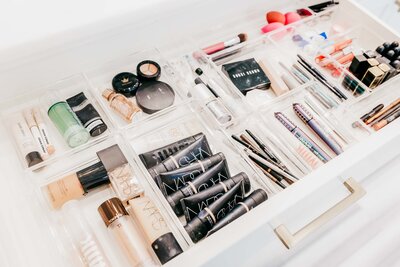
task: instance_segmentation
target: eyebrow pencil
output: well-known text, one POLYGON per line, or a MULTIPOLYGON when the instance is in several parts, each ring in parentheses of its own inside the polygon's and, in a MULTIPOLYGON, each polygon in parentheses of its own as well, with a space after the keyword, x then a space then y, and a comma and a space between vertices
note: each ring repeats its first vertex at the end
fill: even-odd
POLYGON ((275 112, 275 118, 282 123, 285 127, 287 129, 305 146, 316 156, 324 163, 328 162, 331 158, 331 157, 324 152, 312 139, 297 126, 286 117, 283 113, 279 112, 275 112))
POLYGON ((341 154, 343 151, 342 149, 333 138, 329 137, 328 135, 322 128, 318 122, 306 108, 302 105, 298 103, 294 103, 293 105, 293 109, 296 114, 316 135, 320 137, 323 142, 328 146, 337 155, 341 154))
POLYGON ((377 113, 373 116, 364 122, 367 124, 367 125, 373 122, 377 119, 383 115, 384 115, 391 110, 395 108, 397 108, 397 106, 400 106, 400 98, 399 98, 394 101, 388 106, 387 107, 382 109, 377 113))
POLYGON ((398 111, 391 116, 387 118, 382 120, 375 125, 373 126, 374 130, 379 130, 387 125, 392 122, 399 117, 400 117, 400 110, 396 110, 398 111))

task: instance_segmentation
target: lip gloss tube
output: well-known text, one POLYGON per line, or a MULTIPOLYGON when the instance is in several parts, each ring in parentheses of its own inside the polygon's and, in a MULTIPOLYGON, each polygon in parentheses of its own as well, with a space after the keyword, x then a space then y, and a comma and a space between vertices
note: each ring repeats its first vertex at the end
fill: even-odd
POLYGON ((114 197, 105 201, 98 207, 98 211, 106 226, 115 238, 121 247, 130 263, 133 266, 145 266, 149 265, 154 266, 154 262, 150 254, 146 249, 146 246, 140 233, 136 228, 131 220, 127 211, 122 203, 118 198, 114 197))
POLYGON ((45 142, 44 141, 37 125, 34 118, 32 113, 31 110, 23 110, 23 115, 33 137, 37 145, 40 150, 40 154, 43 160, 48 158, 48 154, 45 142))

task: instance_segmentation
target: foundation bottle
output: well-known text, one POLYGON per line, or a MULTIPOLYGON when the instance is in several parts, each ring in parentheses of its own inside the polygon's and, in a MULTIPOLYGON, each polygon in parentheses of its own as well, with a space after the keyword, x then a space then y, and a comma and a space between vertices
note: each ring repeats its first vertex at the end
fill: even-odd
POLYGON ((102 96, 108 101, 111 108, 117 113, 126 121, 130 123, 131 121, 132 123, 133 116, 137 113, 141 111, 139 107, 138 107, 132 102, 127 98, 121 94, 117 93, 116 93, 110 89, 107 89, 103 91, 102 96))
POLYGON ((178 255, 183 252, 182 249, 169 228, 159 210, 149 198, 145 196, 136 198, 129 201, 130 209, 132 211, 132 215, 141 227, 143 232, 145 235, 148 242, 162 264, 167 262, 178 255))
POLYGON ((134 225, 123 204, 118 198, 114 197, 105 201, 99 206, 98 211, 106 226, 120 246, 132 266, 156 266, 148 251, 141 235, 134 225))
POLYGON ((105 168, 109 177, 111 183, 118 196, 123 203, 127 204, 128 200, 143 195, 144 190, 133 171, 131 166, 128 162, 126 158, 118 145, 113 145, 96 153, 101 161, 105 168))

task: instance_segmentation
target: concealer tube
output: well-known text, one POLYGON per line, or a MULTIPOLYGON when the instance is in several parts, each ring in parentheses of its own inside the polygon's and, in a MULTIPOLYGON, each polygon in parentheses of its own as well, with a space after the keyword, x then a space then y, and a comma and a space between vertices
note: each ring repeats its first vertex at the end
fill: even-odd
POLYGON ((134 174, 132 168, 118 145, 114 145, 98 152, 97 151, 97 155, 103 164, 107 172, 112 185, 121 201, 124 203, 133 198, 143 195, 144 190, 137 178, 134 174))
POLYGON ((140 233, 136 228, 124 206, 118 198, 111 198, 102 203, 98 208, 99 213, 109 231, 114 237, 121 247, 131 266, 154 266, 155 264, 149 253, 146 249, 146 245, 140 233))
POLYGON ((22 115, 23 114, 18 114, 13 123, 12 127, 13 135, 20 151, 24 157, 27 163, 28 167, 33 166, 43 161, 40 155, 39 150, 27 125, 22 115))
POLYGON ((173 143, 154 150, 143 153, 139 155, 140 158, 143 163, 146 167, 148 169, 160 163, 166 159, 170 156, 183 149, 202 137, 205 134, 201 133, 199 133, 194 135, 177 141, 173 143))
POLYGON ((212 229, 208 232, 207 236, 208 236, 214 233, 220 229, 238 218, 260 204, 268 199, 268 196, 266 192, 262 189, 259 189, 255 190, 247 197, 241 202, 237 203, 236 205, 230 213, 214 225, 212 229))
POLYGON ((243 185, 243 182, 238 183, 231 189, 216 201, 206 208, 202 210, 199 214, 184 227, 187 232, 191 238, 193 242, 197 242, 207 235, 208 231, 210 231, 212 227, 230 211, 230 208, 233 208, 237 194, 243 185))
POLYGON ((108 183, 110 182, 108 177, 107 172, 104 166, 100 161, 75 173, 66 176, 58 180, 51 183, 46 186, 45 191, 47 195, 48 200, 53 208, 56 209, 60 208, 63 204, 69 201, 74 199, 78 199, 93 189, 108 183))
POLYGON ((142 197, 136 198, 129 201, 129 205, 133 216, 142 228, 147 240, 151 245, 151 246, 161 263, 164 264, 181 253, 184 252, 172 233, 158 209, 148 197, 144 196, 142 197))
POLYGON ((225 159, 224 154, 220 152, 210 157, 200 161, 198 161, 187 166, 176 169, 169 172, 161 173, 156 177, 156 181, 159 187, 165 196, 172 194, 185 186, 187 182, 194 180, 196 177, 210 169, 213 166, 225 159))
POLYGON ((46 145, 46 149, 49 155, 53 154, 55 152, 55 148, 51 141, 47 128, 47 127, 41 114, 38 108, 33 108, 32 110, 33 116, 40 131, 42 137, 46 145))
POLYGON ((150 174, 154 179, 158 174, 176 169, 190 164, 198 160, 202 160, 211 156, 212 156, 212 152, 207 141, 206 136, 203 135, 200 139, 196 140, 196 141, 185 148, 168 157, 167 159, 149 169, 148 170, 150 174))
POLYGON ((206 172, 200 175, 193 180, 186 183, 185 187, 175 192, 167 197, 167 200, 173 209, 176 215, 181 216, 183 212, 180 202, 182 198, 190 196, 204 190, 230 178, 229 171, 227 167, 226 161, 224 160, 214 166, 206 172))
POLYGON ((32 113, 31 110, 28 109, 23 111, 23 113, 25 120, 26 121, 32 135, 33 136, 38 148, 39 148, 42 159, 46 159, 48 158, 48 154, 46 146, 39 129, 36 123, 32 113))

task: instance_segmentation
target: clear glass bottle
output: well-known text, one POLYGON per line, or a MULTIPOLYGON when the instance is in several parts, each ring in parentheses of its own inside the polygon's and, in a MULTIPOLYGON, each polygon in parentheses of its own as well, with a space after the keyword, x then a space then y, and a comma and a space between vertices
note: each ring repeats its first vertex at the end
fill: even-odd
POLYGON ((99 206, 98 211, 104 222, 109 230, 113 235, 123 250, 127 258, 132 266, 156 266, 151 256, 147 250, 146 245, 140 232, 136 228, 133 223, 120 199, 114 197, 104 202, 99 206))
POLYGON ((135 114, 141 111, 139 107, 138 107, 132 102, 122 94, 116 93, 110 89, 107 89, 103 91, 102 96, 108 101, 111 108, 117 113, 126 121, 130 123, 132 120, 135 114))

